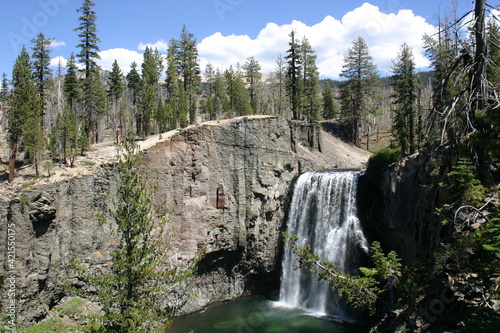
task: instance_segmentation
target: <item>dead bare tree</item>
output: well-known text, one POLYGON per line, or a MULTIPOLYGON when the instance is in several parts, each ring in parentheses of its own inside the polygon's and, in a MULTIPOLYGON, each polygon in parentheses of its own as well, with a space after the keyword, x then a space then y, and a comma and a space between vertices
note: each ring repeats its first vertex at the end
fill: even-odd
MULTIPOLYGON (((435 105, 432 114, 441 117, 440 138, 441 145, 448 140, 457 138, 451 138, 449 129, 450 125, 457 126, 455 134, 459 137, 465 137, 479 130, 475 112, 485 113, 488 108, 500 107, 500 100, 494 85, 488 80, 487 73, 488 66, 497 66, 489 57, 488 48, 490 44, 487 37, 486 13, 495 8, 487 4, 485 0, 476 0, 474 10, 467 13, 445 29, 454 29, 456 35, 460 29, 456 27, 470 26, 472 43, 467 43, 460 41, 462 48, 449 67, 434 94, 435 101, 441 96, 445 95, 444 91, 452 84, 456 91, 445 107, 441 105, 435 105), (472 20, 464 20, 472 13, 472 20)), ((492 15, 493 19, 499 20, 492 15)))

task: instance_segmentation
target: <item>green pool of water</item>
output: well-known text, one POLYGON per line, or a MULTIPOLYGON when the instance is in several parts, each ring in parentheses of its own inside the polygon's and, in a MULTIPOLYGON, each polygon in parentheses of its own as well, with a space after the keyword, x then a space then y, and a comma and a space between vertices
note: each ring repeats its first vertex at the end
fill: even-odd
POLYGON ((364 326, 342 322, 309 314, 297 309, 292 309, 281 306, 274 302, 258 297, 247 297, 235 301, 213 305, 202 312, 180 318, 176 318, 168 332, 175 333, 186 333, 192 330, 196 333, 321 333, 325 332, 334 333, 365 333, 369 330, 364 326))

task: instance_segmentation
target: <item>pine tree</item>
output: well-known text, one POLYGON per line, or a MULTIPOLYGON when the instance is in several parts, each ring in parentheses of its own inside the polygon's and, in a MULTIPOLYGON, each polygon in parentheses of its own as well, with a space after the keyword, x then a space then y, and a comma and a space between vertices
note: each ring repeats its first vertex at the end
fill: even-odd
POLYGON ((197 46, 195 36, 187 31, 187 27, 184 25, 181 32, 180 38, 177 42, 177 53, 176 57, 177 61, 177 67, 179 71, 180 77, 182 80, 184 92, 187 98, 187 109, 185 110, 186 114, 189 114, 189 119, 190 123, 194 123, 196 114, 196 97, 199 83, 201 81, 197 46))
POLYGON ((250 99, 247 91, 245 87, 241 73, 237 69, 236 72, 232 66, 231 66, 225 71, 224 75, 226 83, 226 88, 229 99, 229 105, 231 113, 237 116, 242 116, 252 114, 252 108, 250 104, 250 99))
POLYGON ((100 110, 96 109, 97 105, 101 102, 96 99, 99 92, 93 89, 97 87, 96 82, 98 79, 98 67, 95 60, 100 58, 98 53, 99 49, 98 43, 101 41, 97 36, 96 20, 97 16, 93 8, 96 4, 89 0, 83 0, 82 6, 76 11, 82 13, 79 18, 80 24, 74 31, 79 31, 78 37, 80 38, 80 43, 76 46, 82 50, 77 56, 79 60, 84 66, 85 78, 83 86, 83 100, 85 116, 84 127, 85 125, 86 135, 89 140, 89 145, 98 141, 98 133, 95 132, 98 130, 97 114, 100 110))
POLYGON ((75 112, 76 108, 76 105, 79 100, 81 96, 81 92, 77 72, 78 74, 78 69, 75 61, 75 57, 72 52, 67 64, 67 72, 64 78, 63 90, 65 97, 70 109, 75 112))
POLYGON ((253 113, 259 113, 258 103, 259 99, 258 93, 261 85, 261 80, 262 76, 261 72, 261 67, 259 63, 254 56, 250 56, 246 61, 242 68, 245 71, 244 76, 248 85, 248 91, 250 100, 250 104, 253 110, 253 113))
POLYGON ((163 210, 153 207, 154 190, 147 184, 147 176, 142 165, 142 155, 130 134, 124 144, 124 153, 120 155, 118 166, 120 181, 116 194, 116 199, 105 203, 105 213, 99 216, 99 222, 112 228, 118 235, 119 245, 111 254, 113 261, 109 273, 98 275, 91 274, 81 263, 73 260, 73 266, 81 276, 89 281, 98 291, 92 297, 102 305, 103 316, 100 320, 100 332, 164 332, 169 325, 168 320, 175 310, 175 306, 162 306, 159 300, 192 275, 196 260, 185 269, 174 268, 170 269, 164 267, 164 261, 168 251, 168 243, 164 239, 169 216, 158 216, 157 212, 163 210))
POLYGON ((132 104, 134 117, 136 124, 136 134, 140 135, 140 116, 138 110, 138 106, 140 90, 142 85, 141 77, 137 69, 137 64, 135 61, 131 64, 131 68, 129 72, 126 77, 127 81, 127 87, 131 92, 132 96, 132 104))
POLYGON ((175 128, 179 125, 178 122, 182 119, 180 126, 184 127, 188 125, 185 117, 181 118, 180 97, 180 85, 179 72, 177 64, 177 40, 173 39, 169 41, 167 53, 167 62, 166 79, 165 83, 167 94, 167 103, 170 107, 171 111, 171 129, 175 128))
POLYGON ((119 145, 119 135, 120 137, 119 128, 123 130, 123 125, 120 121, 118 115, 120 108, 121 102, 121 98, 123 94, 125 88, 123 75, 119 66, 116 59, 112 66, 112 70, 109 76, 108 81, 108 91, 107 91, 111 104, 112 113, 114 117, 115 133, 115 142, 119 145))
POLYGON ((37 176, 40 174, 39 170, 39 166, 42 160, 42 155, 45 148, 45 141, 44 132, 42 126, 42 121, 43 117, 41 115, 42 104, 40 99, 37 100, 38 107, 32 109, 24 122, 24 129, 21 143, 25 153, 25 159, 26 159, 35 166, 35 172, 37 176))
POLYGON ((46 38, 43 33, 39 33, 36 38, 32 40, 33 45, 32 50, 33 51, 32 58, 33 58, 35 81, 38 88, 39 94, 41 100, 42 106, 42 122, 45 115, 45 109, 47 102, 46 93, 47 95, 47 86, 48 82, 52 75, 52 71, 49 66, 51 58, 50 56, 51 52, 50 47, 52 43, 53 39, 46 38))
POLYGON ((301 105, 304 116, 308 118, 309 121, 315 121, 319 120, 319 115, 321 104, 319 97, 319 74, 316 62, 317 57, 307 38, 304 38, 300 46, 300 60, 302 69, 301 70, 301 82, 300 86, 302 91, 300 95, 301 97, 301 105))
POLYGON ((359 147, 361 144, 361 128, 368 112, 368 100, 375 92, 380 80, 375 66, 367 45, 363 38, 358 37, 353 43, 344 59, 344 64, 340 76, 346 79, 341 86, 341 102, 342 106, 341 113, 342 118, 346 119, 351 123, 352 131, 352 139, 354 144, 359 147))
POLYGON ((216 115, 220 115, 230 110, 229 99, 227 93, 224 77, 219 68, 216 69, 213 87, 214 93, 214 100, 213 102, 216 115))
POLYGON ((299 119, 300 102, 301 98, 300 93, 300 65, 301 67, 300 58, 300 48, 299 44, 295 41, 295 33, 293 30, 290 34, 291 41, 289 43, 290 47, 285 58, 288 60, 287 73, 287 83, 286 85, 292 111, 292 119, 299 119))
POLYGON ((76 120, 74 112, 68 106, 64 109, 63 113, 58 115, 55 126, 51 135, 51 144, 54 148, 59 146, 59 151, 62 152, 62 162, 66 165, 69 157, 70 167, 74 166, 75 158, 78 152, 78 133, 76 120))
POLYGON ((163 70, 162 59, 157 50, 153 51, 150 47, 146 47, 144 58, 142 65, 142 83, 139 102, 140 122, 140 130, 139 134, 144 138, 152 131, 152 126, 151 122, 157 111, 159 100, 159 80, 163 70))
POLYGON ((8 122, 8 139, 11 150, 8 179, 10 183, 14 180, 15 166, 19 145, 22 141, 32 158, 37 152, 39 139, 37 136, 43 133, 40 129, 40 114, 41 104, 37 89, 33 75, 33 67, 30 56, 24 46, 14 65, 12 75, 12 90, 8 98, 8 106, 6 114, 8 122), (29 133, 25 133, 28 128, 29 133))
POLYGON ((212 121, 216 116, 215 103, 214 105, 215 95, 214 87, 215 77, 215 71, 212 64, 208 63, 206 67, 204 74, 206 78, 205 91, 206 98, 204 102, 202 102, 202 112, 207 113, 212 121))
POLYGON ((96 20, 97 18, 96 12, 92 9, 96 4, 89 0, 83 0, 82 6, 76 11, 82 14, 79 18, 80 24, 74 31, 79 31, 78 37, 80 38, 80 43, 76 46, 81 49, 80 53, 77 56, 82 64, 83 63, 85 67, 84 69, 87 80, 92 73, 93 69, 96 64, 95 60, 100 58, 98 53, 99 49, 98 43, 101 41, 97 36, 96 20))
POLYGON ((0 102, 3 101, 5 101, 9 93, 9 83, 8 78, 6 73, 4 72, 2 75, 2 80, 0 90, 0 102))
POLYGON ((393 81, 392 85, 395 92, 394 96, 395 98, 394 104, 396 105, 393 125, 393 131, 400 144, 403 156, 416 152, 417 147, 416 136, 417 138, 416 127, 416 122, 418 109, 419 87, 418 77, 415 73, 415 65, 411 48, 406 43, 402 45, 397 57, 393 62, 393 66, 391 70, 393 74, 393 81))
POLYGON ((337 117, 338 117, 339 111, 336 105, 331 85, 327 82, 326 82, 323 88, 323 113, 322 115, 324 119, 333 119, 337 117))
POLYGON ((86 134, 86 136, 90 143, 95 143, 99 142, 100 134, 99 121, 106 115, 108 107, 107 102, 107 94, 100 77, 100 68, 97 66, 93 66, 90 76, 84 80, 85 89, 84 93, 85 107, 87 111, 84 120, 84 127, 86 134), (91 137, 88 137, 90 132, 91 137))
POLYGON ((287 103, 286 102, 286 90, 287 70, 286 66, 285 61, 281 54, 277 57, 273 79, 274 95, 275 96, 274 101, 274 113, 280 115, 284 117, 287 103))

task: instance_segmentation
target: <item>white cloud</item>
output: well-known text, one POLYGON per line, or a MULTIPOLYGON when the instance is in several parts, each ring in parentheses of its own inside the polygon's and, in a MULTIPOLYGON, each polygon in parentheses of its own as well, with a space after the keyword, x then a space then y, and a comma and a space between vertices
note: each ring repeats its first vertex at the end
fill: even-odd
POLYGON ((49 45, 53 48, 56 48, 64 46, 66 46, 65 42, 63 41, 52 40, 51 44, 49 45))
POLYGON ((138 64, 139 70, 143 60, 143 55, 135 51, 122 48, 117 48, 98 52, 101 59, 97 60, 97 64, 106 70, 111 71, 113 63, 116 59, 121 70, 123 74, 127 74, 130 70, 130 66, 134 61, 138 64))
POLYGON ((52 58, 50 62, 50 66, 53 67, 57 68, 59 65, 60 63, 61 67, 65 68, 68 60, 61 56, 59 56, 55 58, 52 58))
MULTIPOLYGON (((342 68, 344 56, 354 39, 360 36, 365 39, 380 71, 387 73, 392 65, 392 60, 396 57, 401 44, 406 42, 413 49, 417 68, 429 66, 429 62, 423 55, 423 46, 422 37, 424 33, 431 34, 435 32, 435 27, 428 23, 424 18, 417 16, 410 10, 402 10, 395 14, 387 14, 380 12, 378 7, 365 3, 360 7, 348 13, 340 20, 327 15, 321 23, 309 26, 299 21, 293 21, 289 24, 279 26, 274 23, 269 23, 263 28, 254 40, 246 35, 237 35, 224 36, 218 32, 202 40, 198 47, 202 66, 211 63, 216 67, 226 68, 230 65, 243 64, 249 56, 254 56, 260 62, 263 72, 270 72, 274 70, 276 58, 280 54, 284 55, 288 49, 289 35, 293 28, 297 35, 300 40, 305 35, 309 40, 318 57, 317 62, 321 76, 337 78, 342 68)), ((163 41, 159 41, 154 45, 160 49, 163 41)))
POLYGON ((146 48, 148 46, 154 50, 157 49, 158 51, 162 51, 166 52, 168 49, 168 42, 163 41, 165 40, 160 40, 155 43, 142 43, 142 42, 138 45, 138 49, 144 51, 146 48))

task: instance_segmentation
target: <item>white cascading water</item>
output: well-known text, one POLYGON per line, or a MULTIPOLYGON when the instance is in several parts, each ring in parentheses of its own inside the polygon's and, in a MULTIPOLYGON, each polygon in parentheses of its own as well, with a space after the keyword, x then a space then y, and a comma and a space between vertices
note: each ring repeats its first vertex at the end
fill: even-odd
MULTIPOLYGON (((298 245, 302 246, 311 245, 312 252, 319 255, 322 260, 327 260, 332 262, 345 272, 351 273, 358 266, 357 259, 360 253, 368 252, 368 244, 363 234, 357 214, 356 203, 356 193, 359 171, 345 171, 317 172, 306 173, 300 176, 295 186, 287 223, 287 230, 289 234, 298 236, 298 245)), ((286 306, 298 308, 319 314, 335 316, 348 320, 349 316, 344 306, 340 304, 338 298, 331 290, 327 283, 321 283, 316 280, 316 275, 305 269, 295 269, 298 265, 294 253, 287 247, 283 256, 280 295, 280 303, 286 306)))

